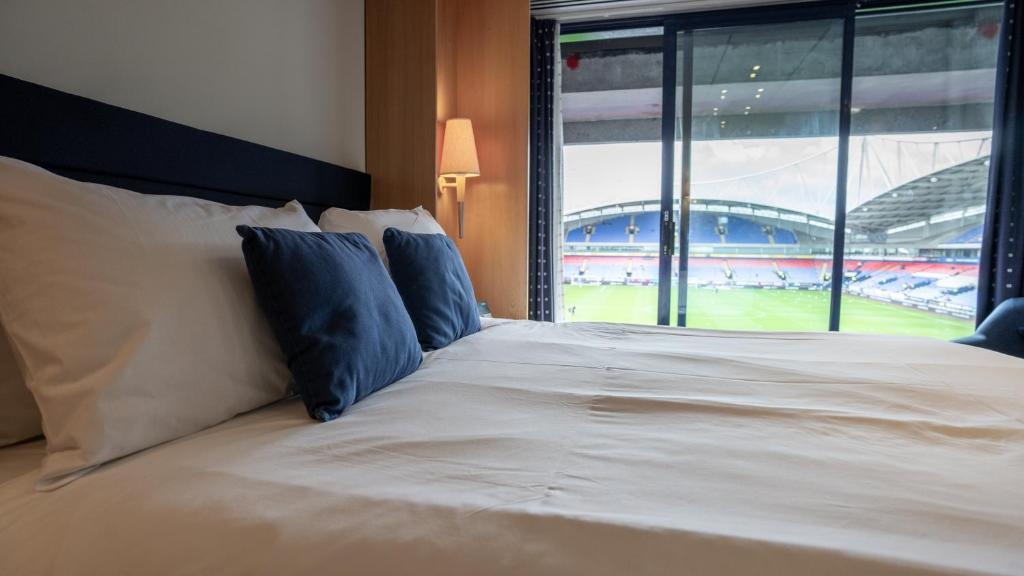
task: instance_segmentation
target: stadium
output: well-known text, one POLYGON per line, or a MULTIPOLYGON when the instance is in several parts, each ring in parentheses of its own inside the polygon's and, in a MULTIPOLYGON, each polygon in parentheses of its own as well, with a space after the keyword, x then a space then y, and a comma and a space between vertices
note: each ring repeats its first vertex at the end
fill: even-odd
MULTIPOLYGON (((851 181, 847 217, 841 329, 850 331, 891 332, 950 338, 972 333, 977 294, 977 274, 985 203, 988 141, 974 138, 936 141, 896 141, 864 138, 860 143, 860 169, 851 181), (871 148, 895 145, 903 152, 899 167, 878 164, 896 155, 875 153, 871 148)), ((809 181, 805 174, 823 154, 816 154, 778 170, 712 182, 695 182, 689 208, 687 276, 688 326, 725 329, 817 330, 826 329, 831 286, 834 225, 827 208, 806 208, 835 201, 812 202, 809 193, 790 184, 809 181), (749 203, 750 190, 758 190, 763 203, 749 203)), ((604 204, 563 215, 562 276, 564 313, 567 320, 651 323, 656 319, 660 228, 660 199, 652 198, 604 204)), ((679 283, 679 239, 676 235, 672 282, 679 283)), ((673 289, 673 311, 677 306, 677 290, 673 289)), ((679 222, 678 193, 674 214, 679 222)))

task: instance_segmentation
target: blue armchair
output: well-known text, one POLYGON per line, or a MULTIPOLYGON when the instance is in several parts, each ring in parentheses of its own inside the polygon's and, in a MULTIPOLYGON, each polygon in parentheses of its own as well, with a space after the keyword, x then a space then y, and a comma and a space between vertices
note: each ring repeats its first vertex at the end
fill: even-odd
POLYGON ((988 349, 1014 356, 1024 358, 1024 297, 1008 299, 1000 304, 982 323, 973 335, 955 340, 956 342, 988 349))

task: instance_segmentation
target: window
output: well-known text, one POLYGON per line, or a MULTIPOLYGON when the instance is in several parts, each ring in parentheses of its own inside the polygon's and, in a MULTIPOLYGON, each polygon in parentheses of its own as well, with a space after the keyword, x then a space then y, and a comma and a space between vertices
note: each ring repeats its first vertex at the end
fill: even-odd
POLYGON ((709 328, 769 330, 841 330, 911 334, 948 338, 972 333, 987 179, 1000 5, 932 6, 928 9, 898 12, 863 10, 855 16, 846 7, 774 9, 769 22, 753 13, 669 17, 664 26, 564 34, 562 41, 561 109, 563 121, 563 320, 656 323, 709 328), (841 130, 843 86, 850 92, 849 130, 841 130), (836 232, 839 209, 845 217, 844 229, 836 232), (844 247, 839 259, 832 258, 840 241, 844 247))
POLYGON ((681 95, 692 89, 692 102, 680 96, 676 110, 680 126, 691 125, 691 149, 679 153, 681 167, 690 166, 687 226, 680 231, 689 241, 677 247, 684 279, 673 292, 679 294, 678 325, 703 328, 761 330, 828 330, 831 297, 828 284, 835 218, 843 32, 841 17, 774 24, 755 24, 680 31, 677 45, 679 69, 693 68, 691 83, 685 73, 677 74, 681 95))
POLYGON ((948 339, 973 333, 977 296, 978 266, 988 182, 999 23, 1003 12, 999 6, 933 10, 903 14, 862 15, 857 20, 852 112, 841 330, 922 335, 948 339), (906 54, 902 57, 882 58, 879 54, 906 54))

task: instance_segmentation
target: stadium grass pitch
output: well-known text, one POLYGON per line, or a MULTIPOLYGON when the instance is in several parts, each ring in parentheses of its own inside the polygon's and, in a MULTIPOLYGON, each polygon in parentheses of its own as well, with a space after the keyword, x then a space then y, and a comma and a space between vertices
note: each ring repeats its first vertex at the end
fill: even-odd
MULTIPOLYGON (((687 321, 688 327, 722 329, 786 331, 819 331, 828 329, 829 293, 820 291, 762 290, 756 289, 714 289, 692 287, 688 292, 687 321)), ((974 333, 973 322, 907 307, 850 296, 843 296, 840 329, 849 332, 888 333, 924 336, 947 340, 974 333)), ((565 312, 565 320, 655 324, 657 315, 657 286, 589 285, 564 286, 564 310, 575 308, 575 313, 565 312)), ((672 310, 676 309, 677 296, 673 290, 672 310)))

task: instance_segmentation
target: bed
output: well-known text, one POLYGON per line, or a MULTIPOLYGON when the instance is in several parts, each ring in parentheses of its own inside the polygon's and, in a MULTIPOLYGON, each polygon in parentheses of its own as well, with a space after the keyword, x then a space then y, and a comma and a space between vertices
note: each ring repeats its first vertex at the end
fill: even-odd
MULTIPOLYGON (((36 441, 0 449, 0 574, 736 574, 1024 574, 1024 361, 982 349, 920 338, 829 334, 724 332, 636 326, 485 320, 482 331, 426 355, 418 371, 352 407, 339 419, 320 425, 309 420, 300 402, 289 398, 183 438, 117 460, 52 493, 33 490, 44 448, 36 441)), ((173 193, 216 188, 245 203, 244 186, 203 186, 201 177, 173 193)))

